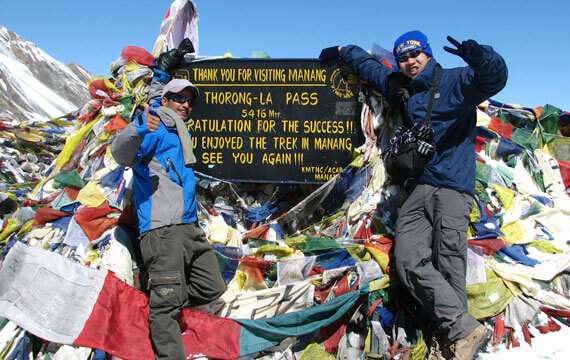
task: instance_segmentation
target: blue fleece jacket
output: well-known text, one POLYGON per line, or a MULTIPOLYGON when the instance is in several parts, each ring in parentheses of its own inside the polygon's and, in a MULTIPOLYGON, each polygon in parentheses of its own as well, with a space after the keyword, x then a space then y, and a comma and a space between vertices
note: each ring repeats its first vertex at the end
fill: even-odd
POLYGON ((196 181, 194 173, 191 167, 185 165, 182 147, 176 128, 167 127, 161 120, 158 130, 151 132, 146 125, 145 114, 139 115, 113 139, 112 148, 113 157, 120 165, 133 167, 134 175, 133 186, 141 234, 151 230, 165 226, 192 223, 197 221, 196 181))

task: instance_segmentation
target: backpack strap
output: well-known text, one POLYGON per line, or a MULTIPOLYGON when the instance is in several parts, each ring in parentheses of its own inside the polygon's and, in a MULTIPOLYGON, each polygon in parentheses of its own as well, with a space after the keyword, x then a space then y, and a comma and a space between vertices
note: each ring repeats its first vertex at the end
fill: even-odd
POLYGON ((436 64, 435 73, 435 75, 430 88, 430 99, 428 105, 426 118, 425 118, 423 123, 429 125, 431 125, 431 120, 433 104, 434 103, 435 95, 437 92, 439 87, 439 83, 441 76, 442 69, 440 64, 436 64))

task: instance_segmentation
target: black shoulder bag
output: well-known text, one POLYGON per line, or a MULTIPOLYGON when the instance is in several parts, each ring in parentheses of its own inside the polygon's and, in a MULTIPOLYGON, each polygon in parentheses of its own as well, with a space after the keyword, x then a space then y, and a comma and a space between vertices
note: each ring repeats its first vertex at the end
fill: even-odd
POLYGON ((431 125, 431 119, 433 104, 438 88, 441 75, 441 67, 438 63, 436 66, 434 79, 430 88, 430 98, 425 119, 415 124, 410 129, 403 125, 396 129, 394 135, 390 140, 390 144, 386 152, 383 157, 385 167, 393 182, 397 184, 405 184, 411 179, 417 179, 423 172, 427 164, 433 156, 436 146, 434 136, 434 131, 431 125))

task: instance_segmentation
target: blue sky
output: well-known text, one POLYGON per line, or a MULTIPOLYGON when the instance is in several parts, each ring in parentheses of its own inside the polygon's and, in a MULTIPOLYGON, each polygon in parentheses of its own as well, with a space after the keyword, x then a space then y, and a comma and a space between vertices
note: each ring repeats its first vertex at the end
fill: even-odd
MULTIPOLYGON (((462 60, 443 51, 447 34, 460 40, 472 38, 484 44, 492 45, 505 59, 509 67, 509 80, 505 89, 494 98, 498 100, 533 107, 548 103, 570 111, 570 1, 502 0, 454 1, 450 0, 396 1, 365 0, 361 1, 290 0, 282 1, 260 0, 223 1, 219 0, 196 0, 200 18, 199 25, 201 55, 220 55, 229 51, 236 57, 249 57, 253 51, 261 50, 276 58, 298 58, 317 57, 322 47, 353 43, 369 49, 374 42, 391 50, 394 38, 406 31, 418 28, 428 35, 436 59, 445 67, 463 66, 462 60)), ((125 45, 138 45, 151 50, 170 0, 112 0, 83 1, 77 0, 31 1, 0 0, 0 23, 36 44, 61 61, 79 63, 95 74, 108 75, 108 65, 117 58, 125 45)))

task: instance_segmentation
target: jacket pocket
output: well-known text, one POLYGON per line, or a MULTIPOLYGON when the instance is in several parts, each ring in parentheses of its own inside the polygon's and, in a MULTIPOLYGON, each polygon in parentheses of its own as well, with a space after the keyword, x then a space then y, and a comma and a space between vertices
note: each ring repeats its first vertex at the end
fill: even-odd
POLYGON ((176 168, 174 164, 174 163, 170 157, 167 158, 168 171, 172 171, 175 175, 178 181, 178 184, 182 186, 183 182, 182 181, 182 177, 178 170, 176 168))

